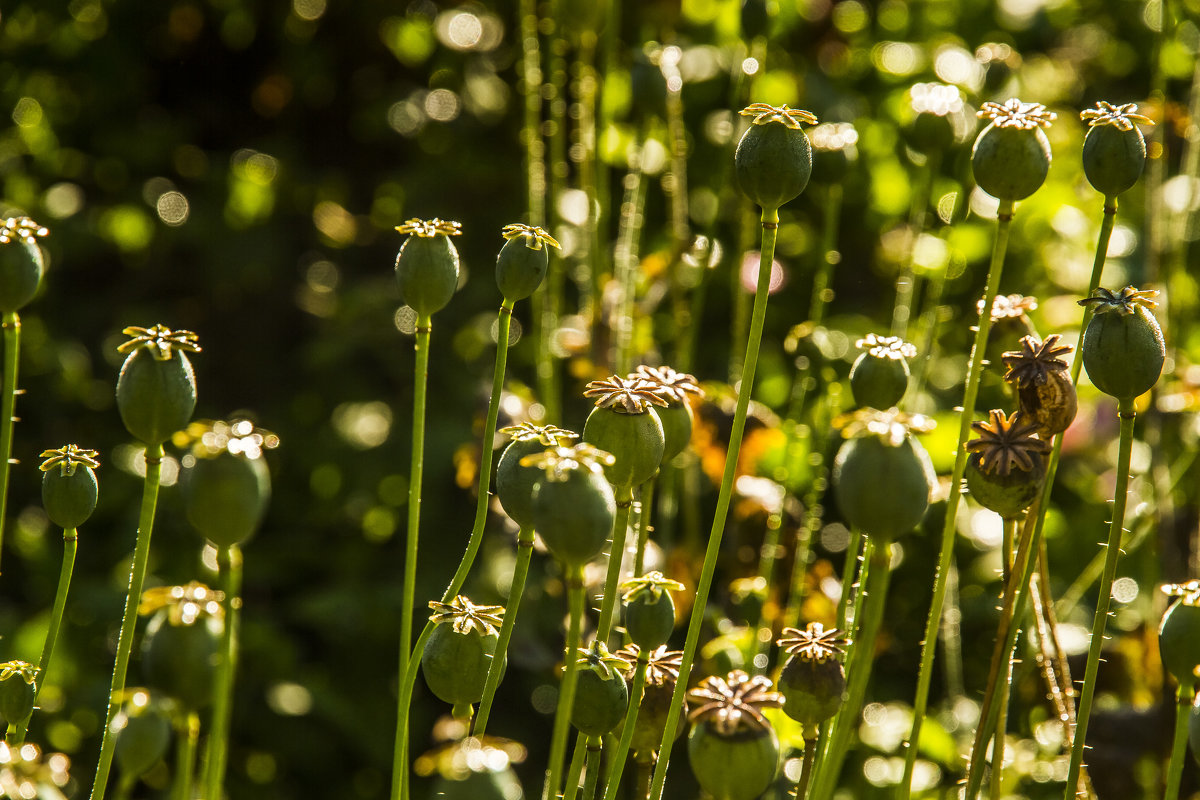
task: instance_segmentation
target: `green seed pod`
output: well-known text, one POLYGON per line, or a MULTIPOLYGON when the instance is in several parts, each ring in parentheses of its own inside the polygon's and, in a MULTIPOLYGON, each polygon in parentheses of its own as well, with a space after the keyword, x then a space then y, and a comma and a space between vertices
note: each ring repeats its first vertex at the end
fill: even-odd
POLYGON ((1195 673, 1200 664, 1200 581, 1193 580, 1181 585, 1165 585, 1161 590, 1169 596, 1180 598, 1165 611, 1159 629, 1159 640, 1161 659, 1164 667, 1188 693, 1194 693, 1199 679, 1195 673))
POLYGON ((694 417, 689 402, 689 396, 702 398, 704 394, 693 375, 678 372, 669 366, 653 367, 640 364, 635 373, 627 377, 627 382, 640 380, 652 384, 651 392, 666 401, 667 405, 655 408, 664 431, 664 449, 662 462, 666 463, 683 451, 690 444, 694 422, 694 417))
POLYGON ((200 352, 196 334, 189 331, 172 331, 160 324, 151 328, 129 327, 122 332, 134 338, 118 347, 119 352, 128 353, 119 375, 116 392, 118 410, 127 429, 135 438, 150 446, 161 444, 186 425, 194 410, 196 402, 196 388, 193 370, 185 352, 200 352))
POLYGON ((114 758, 123 774, 138 778, 150 771, 166 754, 171 738, 172 729, 169 715, 160 703, 154 701, 148 692, 134 689, 112 722, 112 730, 115 736, 114 758))
POLYGON ((142 653, 142 666, 147 685, 173 699, 185 710, 194 711, 205 707, 211 702, 217 665, 221 658, 220 649, 224 620, 220 594, 197 582, 192 582, 185 586, 161 587, 144 591, 138 611, 141 615, 153 614, 147 626, 142 653))
MULTIPOLYGON (((666 725, 672 713, 678 717, 675 736, 677 740, 683 733, 687 707, 686 700, 679 708, 673 705, 672 698, 681 665, 682 651, 669 651, 664 645, 652 651, 644 651, 635 644, 630 644, 616 653, 629 665, 627 672, 631 680, 638 659, 644 655, 647 662, 643 692, 631 741, 631 751, 636 754, 645 755, 658 751, 666 725)), ((624 721, 613 734, 621 736, 624 721)))
POLYGON ((30 302, 40 286, 44 271, 44 257, 37 239, 48 235, 48 229, 39 225, 28 217, 5 218, 0 224, 0 312, 11 313, 19 310, 30 302))
POLYGON ((550 247, 560 248, 559 243, 543 228, 521 224, 511 224, 504 227, 502 234, 506 241, 498 254, 496 268, 496 281, 502 296, 511 303, 524 299, 532 295, 541 283, 548 269, 550 247))
POLYGON ((180 483, 186 516, 198 532, 217 547, 224 548, 247 541, 258 529, 271 496, 270 474, 263 453, 264 449, 278 446, 278 437, 244 419, 229 421, 203 421, 189 425, 183 436, 176 437, 178 445, 191 444, 191 453, 185 457, 180 483))
POLYGON ((38 670, 36 666, 23 661, 15 660, 0 664, 0 719, 7 723, 10 729, 29 717, 33 710, 37 688, 38 670))
POLYGON ((500 606, 476 605, 460 594, 449 605, 433 600, 428 604, 435 612, 430 618, 435 624, 422 657, 421 668, 427 684, 436 697, 452 705, 455 718, 470 718, 472 711, 471 706, 482 700, 487 676, 494 656, 504 609, 500 606))
POLYGON ((1126 191, 1136 183, 1144 168, 1146 157, 1145 141, 1136 123, 1154 125, 1153 121, 1137 112, 1137 104, 1114 105, 1100 100, 1095 108, 1082 111, 1079 117, 1090 125, 1083 146, 1082 161, 1086 177, 1093 187, 1107 197, 1114 197, 1126 191))
POLYGON ((779 677, 778 685, 784 694, 783 712, 802 725, 802 736, 807 739, 817 739, 820 724, 833 717, 843 705, 846 691, 846 678, 844 667, 836 657, 844 654, 843 648, 850 643, 837 629, 825 631, 820 623, 810 623, 805 630, 785 628, 778 643, 790 656, 779 677))
POLYGON ((1002 105, 995 103, 984 103, 979 115, 993 120, 977 137, 972 151, 972 167, 976 182, 984 191, 1002 201, 1014 202, 1028 197, 1042 185, 1048 172, 1051 158, 1050 144, 1041 128, 1049 126, 1055 117, 1040 104, 1026 104, 1014 98, 1002 105))
POLYGON ((754 800, 764 793, 774 779, 778 769, 780 750, 778 738, 770 724, 762 714, 760 709, 783 706, 783 696, 771 690, 771 681, 763 676, 752 677, 736 669, 723 680, 715 676, 707 678, 687 695, 694 708, 689 717, 693 725, 688 741, 689 760, 693 773, 702 789, 716 800, 754 800))
POLYGON ((98 486, 94 470, 99 467, 97 451, 80 448, 73 444, 69 444, 60 449, 44 451, 40 456, 46 460, 39 466, 43 473, 42 490, 43 506, 50 521, 65 530, 78 528, 90 517, 98 502, 98 486))
POLYGON ((1001 358, 1006 367, 1005 380, 1015 385, 1022 417, 1037 427, 1038 435, 1045 440, 1066 430, 1076 416, 1078 406, 1077 395, 1065 360, 1059 357, 1073 351, 1072 346, 1059 344, 1061 337, 1053 333, 1043 342, 1029 335, 1021 340, 1022 350, 1005 352, 1001 358))
POLYGON ((543 475, 542 470, 535 466, 521 465, 523 459, 543 453, 548 448, 565 446, 573 439, 578 438, 578 434, 552 426, 538 426, 525 422, 518 425, 501 429, 500 433, 510 435, 510 443, 503 451, 497 464, 495 484, 497 496, 506 514, 522 528, 533 528, 533 491, 535 483, 543 475))
POLYGON ((612 489, 604 474, 603 465, 611 463, 612 457, 587 444, 580 444, 572 448, 556 448, 522 460, 524 464, 539 466, 545 473, 534 486, 532 513, 534 527, 552 554, 569 568, 581 566, 601 553, 611 534, 616 514, 616 505, 612 489))
POLYGON ((852 437, 843 443, 836 456, 832 474, 835 494, 841 514, 851 526, 879 539, 878 545, 915 528, 924 516, 936 478, 932 464, 924 448, 908 433, 913 430, 924 431, 932 428, 931 421, 918 415, 909 415, 896 411, 883 412, 865 408, 855 414, 842 433, 852 437))
POLYGON ((963 114, 964 105, 961 92, 956 86, 938 83, 917 83, 910 88, 909 94, 912 116, 902 130, 906 142, 913 150, 926 155, 944 153, 957 143, 955 120, 963 114))
POLYGON ((1104 393, 1119 399, 1137 397, 1150 390, 1159 379, 1165 361, 1166 351, 1163 333, 1151 311, 1158 304, 1152 299, 1159 293, 1153 290, 1141 291, 1128 285, 1118 293, 1099 287, 1092 297, 1079 301, 1081 305, 1092 305, 1094 314, 1084 332, 1081 348, 1084 366, 1093 384, 1104 393))
POLYGON ((980 437, 967 442, 965 446, 970 453, 965 472, 967 487, 977 502, 1006 519, 1018 519, 1039 495, 1046 470, 1045 458, 1051 447, 1048 441, 1037 438, 1038 426, 1025 422, 1020 411, 1009 417, 1000 410, 991 410, 988 423, 976 421, 970 424, 980 437))
POLYGON ((740 115, 753 117, 753 122, 740 139, 735 152, 735 178, 740 191, 765 210, 775 210, 799 195, 806 187, 812 171, 812 155, 810 143, 800 124, 816 124, 817 118, 808 111, 756 103, 742 110, 740 115))
POLYGON ((910 372, 907 360, 916 356, 916 348, 898 337, 883 337, 873 333, 857 342, 857 346, 864 350, 851 368, 850 377, 851 390, 857 405, 879 409, 887 409, 899 404, 907 390, 910 372))
POLYGON ((429 316, 445 307, 449 302, 457 287, 459 275, 459 255, 449 237, 461 235, 461 223, 436 219, 425 221, 412 218, 396 228, 398 232, 409 235, 400 248, 395 264, 396 277, 403 302, 421 316, 429 316))
POLYGON ((610 653, 604 643, 594 639, 592 645, 580 656, 575 698, 570 722, 582 733, 590 737, 601 737, 611 732, 622 720, 628 707, 629 697, 627 684, 621 673, 626 665, 624 660, 610 653))
POLYGON ((651 650, 666 644, 675 627, 675 606, 669 591, 683 591, 684 584, 664 577, 661 572, 654 571, 642 576, 628 580, 622 583, 625 626, 630 640, 644 650, 651 650))
POLYGON ((656 392, 653 384, 639 379, 627 380, 614 375, 605 380, 588 382, 584 397, 595 398, 596 406, 586 420, 583 432, 584 441, 612 455, 615 462, 605 469, 606 477, 616 490, 628 490, 649 480, 660 467, 665 451, 665 436, 662 422, 651 406, 665 407, 669 403, 656 392))

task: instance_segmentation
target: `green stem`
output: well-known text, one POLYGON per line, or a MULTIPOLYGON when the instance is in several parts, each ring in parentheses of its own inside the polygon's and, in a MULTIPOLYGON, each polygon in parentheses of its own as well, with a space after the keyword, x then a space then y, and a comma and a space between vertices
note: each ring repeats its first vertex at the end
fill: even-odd
POLYGON ((6 514, 9 477, 11 464, 13 429, 15 418, 15 402, 17 391, 21 325, 19 317, 15 311, 6 311, 0 320, 4 333, 4 360, 3 383, 0 387, 0 553, 2 548, 6 514))
POLYGON ((1185 687, 1181 685, 1177 690, 1176 718, 1171 755, 1166 781, 1164 800, 1178 800, 1181 778, 1187 755, 1189 721, 1195 696, 1193 687, 1185 687))
MULTIPOLYGON (((710 592, 731 499, 733 485, 757 363, 766 313, 770 277, 779 222, 778 209, 763 209, 761 216, 762 226, 761 256, 751 321, 723 476, 704 561, 689 622, 678 679, 672 695, 671 709, 682 707, 710 592)), ((662 797, 670 751, 678 725, 678 715, 670 713, 661 740, 659 760, 654 769, 649 795, 654 800, 662 797)))
POLYGON ((564 793, 559 796, 566 800, 574 800, 578 792, 580 778, 583 771, 586 751, 585 738, 582 734, 578 734, 572 757, 565 781, 564 793))
POLYGON ((597 737, 589 737, 587 741, 587 761, 585 769, 585 781, 581 800, 593 800, 596 794, 601 768, 600 759, 602 751, 602 740, 597 737))
POLYGON ((886 604, 886 596, 892 571, 890 567, 892 548, 890 543, 882 543, 873 549, 868 563, 870 583, 864 585, 864 599, 861 621, 847 671, 848 677, 845 702, 835 718, 827 749, 821 761, 820 770, 814 790, 814 798, 831 798, 849 746, 851 734, 857 728, 874 657, 874 643, 881 625, 886 604))
POLYGON ((545 198, 546 194, 545 145, 542 135, 541 117, 542 105, 541 91, 542 79, 541 61, 538 37, 538 18, 535 0, 520 0, 518 12, 522 49, 521 91, 524 99, 522 138, 525 148, 526 186, 529 224, 545 228, 545 198))
POLYGON ((804 745, 803 762, 800 776, 797 783, 795 792, 793 796, 798 800, 806 800, 816 758, 818 739, 814 738, 805 738, 804 745))
MULTIPOLYGON (((1001 798, 1006 731, 1009 702, 1009 691, 1001 691, 999 699, 1000 705, 993 736, 990 798, 1001 798)), ((1003 518, 1002 523, 1002 578, 1005 588, 1013 578, 1014 554, 1013 549, 1020 521, 1014 518, 1003 518)), ((1001 667, 1002 671, 999 686, 1006 687, 1011 685, 1013 659, 1010 651, 1010 656, 1001 667)))
POLYGON ((145 453, 146 469, 139 522, 125 605, 119 637, 102 737, 101 750, 90 800, 100 800, 104 797, 115 748, 115 737, 112 732, 111 724, 119 709, 121 696, 124 691, 128 664, 130 659, 137 616, 136 612, 141 596, 148 560, 162 469, 163 447, 161 443, 147 446, 145 453))
POLYGON ((842 575, 841 589, 837 611, 837 626, 840 630, 848 632, 849 626, 853 621, 853 613, 851 607, 851 596, 857 586, 861 590, 861 585, 855 581, 861 581, 861 569, 865 569, 865 564, 862 568, 859 563, 863 560, 862 551, 864 544, 864 538, 861 532, 856 529, 851 531, 850 539, 847 545, 842 575))
POLYGON ((991 308, 997 293, 1003 268, 1013 213, 1013 201, 1001 201, 998 210, 996 235, 965 385, 954 468, 949 484, 951 490, 948 495, 933 594, 925 630, 916 693, 913 706, 913 722, 906 745, 905 764, 898 795, 901 800, 909 799, 920 731, 927 708, 938 630, 940 626, 947 588, 947 578, 956 532, 957 511, 960 498, 958 487, 962 484, 968 455, 964 446, 970 436, 988 336, 991 326, 991 308))
POLYGON ((1118 411, 1120 422, 1119 446, 1112 514, 1108 538, 1104 569, 1093 624, 1083 684, 1078 705, 1075 738, 1072 748, 1065 795, 1066 800, 1074 798, 1076 793, 1099 664, 1121 543, 1127 496, 1134 424, 1136 415, 1133 397, 1119 398, 1118 411))
POLYGON ((632 491, 629 487, 615 488, 617 493, 616 504, 616 512, 613 525, 608 565, 596 637, 598 641, 607 643, 610 636, 619 588, 622 562, 624 557, 630 510, 632 503, 632 491))
MULTIPOLYGON (((38 664, 37 677, 34 699, 35 706, 49 668, 61 627, 70 586, 77 549, 77 531, 73 528, 63 530, 64 554, 49 627, 38 664)), ((32 714, 14 725, 6 738, 11 746, 18 746, 23 742, 32 714)))
POLYGON ((200 730, 200 719, 197 711, 188 711, 184 720, 184 729, 181 733, 177 746, 176 775, 173 794, 175 800, 192 800, 198 739, 200 730))
POLYGON ((640 576, 644 574, 644 563, 645 549, 650 529, 656 483, 660 473, 656 472, 652 477, 643 484, 640 494, 640 512, 637 523, 637 539, 633 571, 633 576, 640 576))
POLYGON ((242 554, 238 543, 225 547, 217 547, 217 561, 223 595, 224 625, 221 646, 221 656, 218 662, 215 676, 212 715, 205 747, 204 798, 221 798, 228 757, 232 698, 238 658, 238 631, 240 621, 242 570, 242 554))
MULTIPOLYGON (((487 515, 493 469, 492 459, 494 442, 506 366, 513 303, 505 299, 500 308, 499 323, 492 389, 482 441, 476 511, 472 530, 465 552, 451 581, 441 598, 444 603, 450 603, 461 589, 472 566, 482 542, 487 515)), ((433 623, 427 622, 412 650, 406 669, 399 672, 400 682, 397 710, 397 729, 394 749, 391 799, 407 798, 409 773, 408 752, 408 714, 419 665, 426 644, 433 630, 433 623)))
POLYGON ((506 611, 504 616, 494 654, 485 683, 484 693, 475 718, 473 736, 480 738, 484 737, 495 694, 501 680, 506 656, 523 594, 534 545, 534 530, 526 527, 521 529, 518 535, 517 550, 517 557, 509 592, 506 611))
POLYGON ((606 782, 606 788, 603 800, 615 800, 632 741, 640 706, 648 664, 648 653, 640 650, 633 674, 629 694, 629 703, 624 721, 620 740, 616 750, 611 754, 606 782))
POLYGON ((417 568, 423 471, 426 402, 431 326, 431 315, 425 314, 418 317, 415 330, 415 346, 412 434, 412 445, 408 505, 406 551, 403 586, 399 658, 399 674, 404 674, 408 666, 412 636, 417 568))
POLYGON ((570 718, 573 707, 578 671, 578 655, 585 601, 582 566, 571 566, 568 579, 569 625, 566 643, 565 664, 552 733, 550 755, 543 795, 543 800, 551 800, 559 796, 563 761, 565 755, 570 718))

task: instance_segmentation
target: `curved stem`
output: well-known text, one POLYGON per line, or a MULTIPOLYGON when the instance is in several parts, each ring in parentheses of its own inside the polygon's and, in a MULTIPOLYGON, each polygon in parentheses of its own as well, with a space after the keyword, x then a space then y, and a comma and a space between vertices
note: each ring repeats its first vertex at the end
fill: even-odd
MULTIPOLYGON (((766 313, 770 276, 779 222, 778 209, 763 209, 761 216, 762 226, 761 255, 751 322, 722 481, 703 565, 689 622, 678 679, 671 700, 671 709, 682 707, 712 583, 731 499, 733 485, 757 363, 766 313)), ((670 752, 678 725, 678 715, 669 713, 661 741, 659 761, 655 766, 648 796, 655 800, 662 796, 670 752)))
POLYGON ((1171 755, 1166 781, 1164 800, 1178 800, 1181 779, 1184 763, 1187 759, 1188 731, 1194 698, 1194 688, 1181 686, 1177 690, 1176 718, 1171 755))
POLYGON ((473 736, 480 738, 484 737, 495 694, 501 680, 507 653, 524 589, 534 545, 534 532, 532 528, 522 528, 518 534, 517 557, 509 592, 507 605, 494 654, 485 683, 484 692, 474 723, 473 736))
POLYGON ((589 737, 586 744, 587 758, 585 770, 585 781, 581 800, 594 800, 598 784, 600 771, 600 760, 602 749, 602 740, 597 737, 589 737))
POLYGON ((566 643, 565 663, 552 734, 550 756, 543 796, 544 800, 552 800, 558 796, 561 782, 562 764, 565 754, 570 717, 572 712, 578 672, 578 655, 585 601, 582 566, 571 566, 568 578, 568 590, 570 619, 566 643))
POLYGON ((137 616, 136 611, 140 599, 148 561, 162 468, 163 448, 161 443, 147 446, 145 453, 146 469, 139 522, 125 605, 118 642, 102 739, 101 749, 91 796, 92 800, 100 800, 104 797, 115 748, 115 737, 112 731, 112 722, 119 709, 121 695, 124 690, 128 664, 130 659, 137 616))
POLYGON ((242 557, 239 545, 235 544, 217 548, 217 561, 223 594, 224 625, 221 644, 221 656, 218 662, 215 676, 212 714, 205 749, 204 797, 217 800, 221 797, 228 757, 233 688, 238 659, 238 632, 240 620, 242 569, 242 557))
POLYGON ((607 644, 611 631, 617 597, 619 593, 621 566, 624 557, 630 511, 632 503, 632 492, 630 488, 615 488, 617 493, 616 510, 612 533, 608 567, 604 587, 596 639, 607 644))
POLYGON ((1133 397, 1119 398, 1118 411, 1120 422, 1119 446, 1112 514, 1108 537, 1104 569, 1093 624, 1084 679, 1078 706, 1076 727, 1064 797, 1068 800, 1075 797, 1077 787, 1101 653, 1121 543, 1128 487, 1134 423, 1136 415, 1133 397))
POLYGON ((173 794, 175 800, 192 800, 197 748, 200 729, 200 719, 197 711, 188 711, 184 720, 184 728, 177 744, 176 776, 173 794))
POLYGON ((404 674, 407 669, 412 639, 413 615, 416 583, 423 470, 425 415, 431 327, 431 317, 426 314, 418 317, 415 330, 415 352, 413 402, 412 443, 408 505, 406 551, 403 585, 400 640, 399 674, 404 674))
POLYGON ((633 672, 629 695, 629 704, 622 728, 621 738, 617 747, 610 757, 604 800, 615 800, 632 741, 639 711, 648 663, 648 654, 641 650, 633 672))
POLYGON ((0 321, 4 334, 4 358, 3 381, 0 391, 0 554, 2 549, 7 507, 8 486, 11 463, 13 429, 15 418, 15 401, 18 391, 17 386, 19 359, 21 322, 16 311, 9 311, 4 313, 0 321))
POLYGON ((890 543, 883 543, 873 549, 868 563, 870 583, 864 585, 864 599, 857 637, 847 670, 848 677, 845 702, 834 720, 826 751, 821 761, 813 796, 818 799, 832 797, 849 744, 851 734, 857 727, 874 657, 874 643, 881 625, 886 604, 886 596, 892 571, 890 567, 892 548, 890 543))
POLYGON ((805 738, 804 743, 803 763, 800 776, 797 782, 794 797, 798 800, 806 800, 811 779, 817 750, 817 738, 805 738))
MULTIPOLYGON (((444 603, 450 603, 461 589, 472 566, 481 544, 486 520, 493 466, 492 461, 494 442, 506 366, 513 303, 505 299, 500 308, 499 323, 492 389, 482 441, 476 511, 472 530, 465 552, 451 581, 441 598, 444 603)), ((427 622, 414 646, 406 668, 399 671, 400 681, 397 709, 397 726, 393 759, 392 800, 407 797, 409 772, 408 755, 408 714, 419 665, 426 644, 433 630, 433 622, 427 622)), ((406 639, 402 644, 401 651, 408 645, 406 639)))
POLYGON ((973 419, 987 341, 991 326, 991 308, 997 293, 1004 264, 1013 212, 1013 201, 1001 201, 998 211, 997 228, 985 290, 965 384, 955 462, 949 485, 951 489, 948 495, 933 594, 925 630, 916 693, 913 706, 913 722, 906 744, 904 772, 900 783, 898 797, 902 800, 909 799, 920 731, 926 713, 936 645, 947 589, 947 575, 952 557, 960 492, 968 455, 964 446, 971 433, 970 424, 973 419))

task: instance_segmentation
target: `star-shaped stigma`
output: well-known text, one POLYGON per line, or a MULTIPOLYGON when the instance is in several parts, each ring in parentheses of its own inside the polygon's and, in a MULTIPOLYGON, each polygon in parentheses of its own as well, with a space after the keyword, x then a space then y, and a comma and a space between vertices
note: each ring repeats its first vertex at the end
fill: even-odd
POLYGON ((1161 591, 1168 596, 1180 598, 1180 602, 1189 606, 1200 606, 1200 580, 1193 579, 1182 584, 1168 584, 1160 587, 1161 591))
POLYGON ((625 378, 612 374, 609 378, 590 382, 585 386, 584 397, 595 398, 596 407, 612 409, 621 413, 634 414, 646 413, 651 405, 664 407, 668 405, 668 401, 656 393, 656 385, 639 377, 625 378))
POLYGON ((430 615, 430 621, 436 624, 448 622, 452 624, 455 633, 466 634, 476 630, 483 636, 498 636, 499 628, 503 622, 504 607, 497 605, 476 605, 464 595, 458 595, 449 603, 430 601, 428 605, 435 613, 430 615))
POLYGON ((1003 103, 985 102, 977 113, 979 117, 988 119, 997 127, 1003 128, 1008 127, 1024 130, 1031 130, 1041 127, 1047 129, 1056 118, 1056 113, 1047 111, 1044 105, 1039 103, 1025 103, 1016 98, 1011 98, 1003 103))
POLYGON ((214 458, 224 453, 255 459, 262 457, 264 450, 277 448, 280 442, 277 435, 245 419, 235 419, 230 421, 214 420, 199 420, 193 422, 172 437, 172 444, 182 449, 190 448, 192 455, 202 458, 214 458))
POLYGON ((627 381, 639 380, 653 384, 653 392, 671 403, 680 404, 686 404, 688 395, 693 395, 701 399, 704 395, 694 375, 678 372, 669 366, 652 367, 645 365, 639 365, 635 373, 628 376, 627 381))
POLYGON ((174 331, 160 324, 156 324, 150 328, 132 326, 124 328, 122 333, 133 338, 118 346, 118 352, 128 353, 141 348, 149 350, 157 361, 167 361, 171 359, 175 350, 190 352, 201 352, 196 333, 185 330, 174 331))
POLYGON ((1158 304, 1155 298, 1159 295, 1159 290, 1139 290, 1132 286, 1127 286, 1117 292, 1099 286, 1094 292, 1092 296, 1078 301, 1078 305, 1085 306, 1091 305, 1093 314, 1110 313, 1117 313, 1128 315, 1135 313, 1137 306, 1143 306, 1151 310, 1155 309, 1158 304))
POLYGON ((1007 369, 1004 375, 1004 380, 1019 387, 1045 384, 1050 373, 1067 371, 1069 364, 1059 357, 1070 353, 1074 348, 1070 345, 1060 344, 1061 338, 1060 334, 1052 334, 1043 341, 1027 335, 1021 339, 1021 351, 1005 351, 1001 357, 1007 369))
POLYGON ((34 665, 24 661, 18 660, 11 660, 6 662, 0 663, 0 682, 5 681, 15 676, 17 676, 27 684, 34 685, 39 672, 38 668, 34 665))
POLYGON ((693 724, 703 721, 708 723, 720 734, 728 736, 745 729, 767 730, 771 726, 762 713, 762 709, 783 707, 783 694, 772 690, 773 685, 770 679, 762 675, 750 676, 742 670, 734 670, 723 679, 717 676, 711 676, 703 680, 699 686, 688 692, 688 702, 698 705, 687 716, 693 724))
POLYGON ((832 657, 846 654, 844 648, 851 644, 850 640, 842 635, 841 631, 837 629, 825 630, 820 622, 810 622, 804 630, 785 626, 782 632, 782 637, 776 642, 785 652, 792 656, 796 656, 806 661, 823 662, 832 657))
MULTIPOLYGON (((1016 294, 998 295, 994 298, 991 311, 991 319, 993 323, 1003 319, 1018 319, 1026 316, 1028 312, 1038 309, 1038 302, 1035 297, 1016 294)), ((982 313, 984 302, 982 298, 976 303, 977 313, 982 313)))
POLYGON ((406 221, 401 226, 396 226, 395 230, 402 234, 411 234, 421 238, 433 238, 437 236, 454 236, 461 235, 461 222, 442 220, 438 218, 427 220, 413 218, 406 221))
POLYGON ((620 587, 623 591, 622 600, 627 603, 638 598, 645 597, 652 603, 657 603, 665 591, 681 591, 685 588, 684 584, 665 577, 660 571, 653 571, 642 576, 629 579, 621 583, 620 587))
POLYGON ((968 452, 980 454, 982 472, 1007 477, 1014 467, 1029 473, 1035 466, 1034 459, 1050 451, 1050 443, 1035 437, 1038 426, 1025 423, 1019 411, 1008 417, 1002 410, 994 409, 989 412, 990 421, 973 421, 970 426, 980 437, 969 441, 965 445, 968 452))
POLYGON ((610 652, 604 642, 597 640, 593 640, 587 649, 583 651, 578 659, 577 663, 580 668, 592 670, 605 681, 621 676, 628 666, 625 660, 618 655, 610 652))
POLYGON ((777 107, 762 103, 754 103, 740 111, 738 115, 753 117, 752 124, 763 125, 773 122, 778 122, 792 129, 801 129, 802 124, 815 125, 818 121, 817 117, 811 112, 801 109, 790 109, 787 104, 777 107))
POLYGON ((30 244, 35 243, 36 239, 46 237, 49 233, 49 229, 26 216, 6 218, 0 224, 0 244, 7 244, 17 240, 30 244))
MULTIPOLYGON (((665 644, 646 654, 647 665, 645 679, 648 684, 655 686, 660 686, 677 683, 682 662, 683 651, 668 650, 665 644)), ((631 672, 642 654, 641 648, 636 644, 629 644, 619 650, 614 654, 627 664, 627 671, 631 672)))
POLYGON ((509 436, 510 442, 520 442, 537 441, 546 447, 554 447, 564 445, 571 440, 579 438, 579 434, 571 431, 559 428, 553 425, 539 426, 526 421, 514 426, 502 428, 499 432, 509 436))
POLYGON ((540 250, 546 245, 561 249, 560 243, 543 228, 520 223, 514 223, 505 226, 502 230, 502 236, 507 240, 512 240, 518 238, 523 238, 525 244, 529 249, 540 250))
POLYGON ((555 482, 565 481, 571 471, 582 469, 601 475, 604 467, 615 463, 615 457, 609 453, 585 442, 581 442, 571 447, 559 446, 551 447, 542 453, 536 453, 525 457, 519 462, 521 466, 538 468, 543 470, 548 480, 555 482))
POLYGON ((878 358, 889 358, 894 360, 909 359, 915 357, 917 352, 915 346, 898 337, 888 336, 881 336, 870 332, 866 337, 857 341, 855 346, 866 351, 872 356, 878 358))
POLYGON ((57 466, 60 470, 60 475, 66 477, 74 474, 77 467, 82 466, 94 469, 100 466, 97 450, 81 448, 74 444, 68 444, 61 448, 44 450, 39 456, 44 459, 39 468, 42 472, 49 472, 57 466))
POLYGON ((909 89, 911 109, 917 113, 928 113, 943 117, 960 112, 963 108, 962 92, 956 86, 938 83, 916 83, 909 89))
POLYGON ((936 424, 932 419, 920 414, 910 414, 896 409, 882 410, 866 407, 850 413, 841 415, 833 420, 833 426, 841 431, 846 438, 853 438, 867 436, 877 436, 886 444, 895 447, 901 445, 910 433, 926 433, 933 430, 936 424))
POLYGON ((190 625, 203 616, 220 617, 224 613, 221 603, 224 598, 224 592, 214 590, 196 580, 183 585, 154 587, 143 592, 137 610, 138 614, 144 616, 152 614, 164 608, 168 609, 168 622, 173 625, 190 625))
POLYGON ((1080 114, 1080 119, 1088 123, 1089 127, 1094 127, 1102 125, 1110 125, 1122 131, 1128 131, 1133 129, 1135 124, 1154 125, 1154 121, 1147 116, 1137 113, 1138 104, 1130 103, 1119 105, 1114 105, 1105 101, 1098 101, 1095 108, 1083 110, 1080 114))

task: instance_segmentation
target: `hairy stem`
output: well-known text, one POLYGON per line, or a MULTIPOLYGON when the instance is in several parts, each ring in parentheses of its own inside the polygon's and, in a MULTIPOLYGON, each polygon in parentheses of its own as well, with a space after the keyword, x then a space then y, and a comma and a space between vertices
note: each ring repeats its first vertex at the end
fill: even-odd
POLYGON ((14 311, 6 311, 0 319, 4 334, 4 363, 2 385, 0 389, 0 552, 2 552, 3 537, 7 510, 7 500, 12 451, 13 430, 15 419, 15 401, 17 393, 21 324, 18 314, 14 311))

